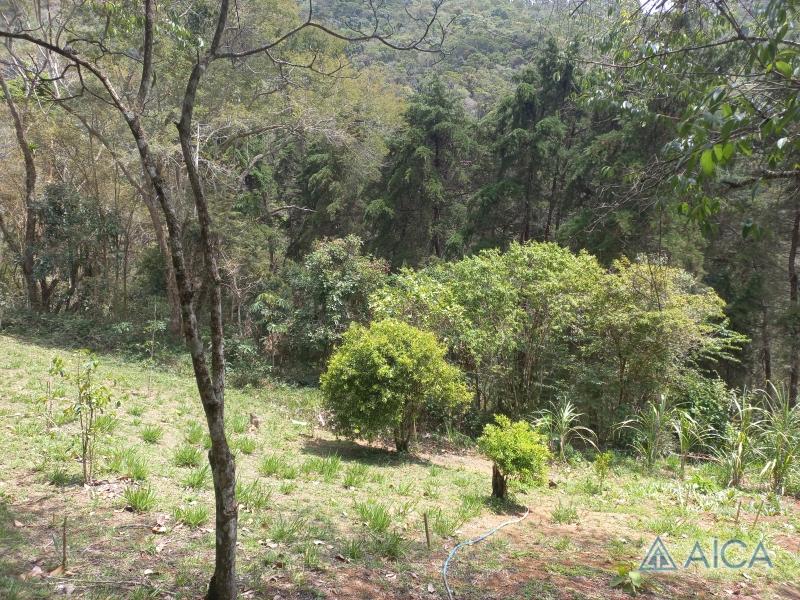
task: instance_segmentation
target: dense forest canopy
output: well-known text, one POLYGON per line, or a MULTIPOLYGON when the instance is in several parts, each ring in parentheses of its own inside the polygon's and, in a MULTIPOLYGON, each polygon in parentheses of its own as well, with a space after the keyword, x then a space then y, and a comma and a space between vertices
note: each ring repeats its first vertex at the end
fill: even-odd
POLYGON ((393 427, 398 449, 407 449, 417 427, 475 436, 498 413, 495 435, 533 435, 504 417, 532 419, 549 405, 578 410, 601 444, 635 444, 617 426, 647 407, 688 406, 718 434, 725 428, 730 389, 786 385, 789 405, 796 405, 800 378, 800 294, 797 265, 800 236, 800 103, 800 45, 797 0, 503 0, 373 0, 113 2, 0 0, 0 242, 0 325, 20 332, 33 323, 70 330, 82 344, 113 346, 154 359, 184 340, 210 432, 209 456, 217 505, 217 562, 208 597, 235 596, 236 496, 235 462, 225 434, 224 389, 278 380, 317 385, 328 363, 340 370, 322 378, 331 405, 365 412, 370 390, 380 388, 391 411, 337 419, 337 431, 393 427), (367 363, 373 371, 366 385, 352 374, 367 363), (420 389, 438 390, 435 402, 420 389))
MULTIPOLYGON (((259 37, 277 36, 306 19, 308 6, 276 2, 267 12, 242 6, 238 31, 199 89, 190 140, 214 216, 228 325, 236 338, 284 365, 290 348, 316 343, 313 335, 288 335, 300 318, 294 308, 306 304, 298 283, 307 257, 321 240, 359 236, 361 253, 385 260, 387 271, 465 257, 485 248, 507 248, 512 241, 550 241, 595 255, 607 267, 620 258, 658 257, 693 274, 723 297, 732 328, 751 338, 733 362, 709 367, 735 385, 797 376, 795 241, 796 237, 791 128, 794 124, 792 3, 693 2, 655 7, 629 2, 471 2, 443 3, 423 48, 397 50, 425 31, 427 7, 403 3, 317 2, 311 9, 321 23, 359 38, 374 25, 398 44, 343 39, 309 28, 271 50, 247 54, 259 37)), ((134 77, 142 60, 140 9, 132 5, 66 4, 46 17, 32 6, 9 4, 4 10, 10 29, 3 61, 4 100, 3 306, 29 305, 47 312, 100 313, 110 320, 132 321, 158 298, 171 308, 171 330, 176 333, 179 314, 165 227, 121 120, 86 70, 50 48, 34 45, 22 34, 58 23, 62 36, 48 41, 113 74, 123 97, 140 94, 134 77)), ((140 120, 152 131, 150 144, 173 194, 186 245, 188 277, 197 279, 200 304, 205 290, 193 266, 201 260, 190 200, 191 181, 182 170, 176 129, 182 84, 213 20, 209 6, 155 6, 156 35, 140 120)))
MULTIPOLYGON (((464 258, 486 248, 507 249, 512 242, 553 241, 574 251, 587 250, 608 268, 617 260, 660 261, 686 271, 721 295, 730 327, 751 340, 728 361, 698 367, 735 385, 797 377, 796 209, 791 131, 795 118, 791 2, 747 3, 692 2, 655 7, 629 2, 495 2, 472 0, 436 5, 436 20, 426 32, 428 8, 399 2, 314 2, 311 17, 344 36, 309 27, 269 50, 250 53, 261 37, 279 37, 308 18, 308 6, 283 1, 263 10, 244 5, 236 17, 240 24, 199 88, 188 141, 213 214, 226 326, 238 346, 269 357, 269 366, 314 377, 305 360, 319 364, 349 320, 368 320, 372 276, 361 273, 360 260, 384 273, 464 258), (320 277, 336 278, 353 272, 344 290, 312 289, 320 277), (354 239, 335 251, 318 245, 350 237, 354 239), (366 38, 372 30, 394 41, 387 45, 366 38), (326 266, 313 261, 319 252, 336 254, 326 266), (410 51, 398 50, 427 32, 423 43, 410 51)), ((172 282, 168 235, 151 184, 143 177, 135 145, 125 137, 125 123, 103 97, 103 84, 78 64, 70 64, 70 52, 107 72, 123 98, 135 98, 146 88, 139 115, 172 196, 186 249, 186 267, 201 306, 209 290, 198 267, 203 261, 191 198, 192 178, 184 171, 176 129, 184 81, 214 19, 208 5, 155 6, 155 37, 146 87, 136 83, 142 52, 140 7, 133 5, 66 3, 46 17, 31 4, 4 7, 8 23, 2 74, 5 103, 2 291, 5 310, 26 306, 46 312, 101 315, 108 321, 137 322, 137 314, 170 312, 170 331, 179 331, 179 292, 172 282), (66 53, 33 44, 24 35, 58 24, 64 31, 47 42, 66 48, 66 53)))

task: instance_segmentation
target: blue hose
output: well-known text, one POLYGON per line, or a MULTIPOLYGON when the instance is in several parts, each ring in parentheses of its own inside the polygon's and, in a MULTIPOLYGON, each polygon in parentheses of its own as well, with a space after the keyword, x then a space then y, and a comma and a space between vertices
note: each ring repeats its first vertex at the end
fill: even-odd
POLYGON ((449 600, 455 600, 451 589, 449 586, 447 576, 447 570, 450 562, 460 548, 464 546, 468 546, 476 544, 484 540, 506 526, 520 522, 526 518, 529 514, 529 510, 527 507, 524 516, 509 520, 498 525, 487 532, 475 538, 463 541, 452 548, 443 564, 442 575, 444 584, 449 600))

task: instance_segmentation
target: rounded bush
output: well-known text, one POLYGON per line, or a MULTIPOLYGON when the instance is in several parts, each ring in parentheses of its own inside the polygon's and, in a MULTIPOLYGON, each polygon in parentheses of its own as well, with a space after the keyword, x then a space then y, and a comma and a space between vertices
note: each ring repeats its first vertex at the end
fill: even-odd
POLYGON ((541 485, 547 481, 548 462, 551 458, 546 436, 538 432, 528 423, 524 421, 512 422, 507 416, 495 415, 495 424, 486 424, 482 435, 478 440, 478 447, 493 463, 492 495, 501 499, 506 497, 508 481, 513 479, 528 485, 541 485))
POLYGON ((467 402, 471 398, 459 369, 446 362, 444 349, 432 334, 392 319, 372 323, 368 328, 353 324, 344 335, 342 344, 331 357, 326 371, 321 378, 321 387, 326 405, 333 415, 333 427, 337 433, 351 438, 360 437, 371 439, 378 435, 392 433, 398 451, 407 451, 418 417, 426 410, 451 410, 467 402))

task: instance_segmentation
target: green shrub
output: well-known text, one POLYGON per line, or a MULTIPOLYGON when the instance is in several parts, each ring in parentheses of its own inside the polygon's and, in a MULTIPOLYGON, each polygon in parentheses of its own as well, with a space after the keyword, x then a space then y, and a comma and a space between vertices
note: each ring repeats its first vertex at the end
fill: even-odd
POLYGON ((601 491, 612 465, 614 456, 612 452, 608 451, 596 454, 593 464, 593 468, 599 482, 601 491))
POLYGON ((156 425, 149 425, 142 428, 141 434, 143 441, 149 444, 155 444, 159 442, 163 435, 163 429, 156 425))
POLYGON ((368 501, 356 503, 355 508, 362 522, 364 522, 369 530, 375 534, 384 532, 388 530, 392 522, 392 518, 388 509, 384 506, 371 499, 367 500, 368 501))
POLYGON ((259 466, 259 471, 263 476, 270 477, 274 477, 280 479, 295 479, 297 476, 298 469, 288 461, 286 457, 274 454, 273 455, 265 456, 259 466))
POLYGON ((268 508, 272 493, 271 490, 264 488, 258 480, 254 480, 248 484, 238 481, 236 485, 236 497, 241 506, 251 510, 260 510, 268 508))
POLYGON ((210 472, 209 466, 206 465, 202 467, 193 469, 186 477, 184 480, 184 485, 191 489, 201 489, 205 488, 209 480, 210 472))
POLYGON ((559 504, 553 509, 551 516, 553 522, 557 524, 566 524, 577 523, 579 519, 577 509, 572 504, 564 506, 559 500, 559 504))
POLYGON ((326 482, 331 482, 335 480, 339 472, 341 465, 341 458, 335 454, 327 457, 312 457, 305 461, 301 467, 301 471, 306 474, 316 473, 326 482))
POLYGON ((205 506, 197 505, 175 508, 174 515, 177 522, 182 523, 193 528, 198 527, 208 521, 209 517, 209 512, 205 506))
POLYGON ((385 433, 392 433, 397 451, 407 451, 418 419, 425 411, 454 408, 467 402, 470 396, 459 370, 445 361, 445 350, 432 334, 392 319, 371 323, 369 328, 355 324, 345 333, 342 344, 330 359, 327 370, 321 378, 322 392, 328 408, 333 413, 333 426, 337 433, 347 436, 372 438, 385 433))
POLYGON ((203 427, 198 423, 192 420, 187 426, 186 439, 187 444, 196 445, 202 442, 205 431, 203 427))
POLYGON ((535 430, 525 421, 512 422, 507 416, 495 415, 495 424, 486 424, 483 434, 478 440, 478 448, 493 462, 492 495, 498 498, 506 498, 508 480, 516 480, 529 485, 542 484, 547 481, 547 463, 551 457, 546 437, 535 430))
POLYGON ((306 525, 306 521, 304 517, 298 515, 288 519, 281 514, 273 521, 269 531, 269 536, 273 541, 287 543, 291 542, 297 538, 302 532, 306 525))
POLYGON ((237 449, 246 455, 251 455, 256 450, 257 446, 257 442, 253 438, 249 437, 241 437, 234 441, 232 445, 235 449, 237 449))
POLYGON ((704 377, 695 371, 689 370, 678 378, 671 393, 672 404, 686 409, 694 420, 707 426, 712 434, 708 441, 713 442, 718 436, 723 435, 728 418, 730 401, 730 392, 722 379, 711 379, 704 377))
POLYGON ((155 506, 156 500, 156 494, 150 486, 128 486, 123 493, 123 497, 130 508, 136 512, 146 512, 150 510, 155 506))
POLYGON ((174 459, 175 464, 180 467, 197 467, 200 465, 202 458, 202 454, 198 449, 191 446, 182 446, 175 452, 174 459))
POLYGON ((784 386, 778 387, 770 384, 769 389, 762 392, 765 399, 765 407, 762 420, 758 424, 758 441, 761 453, 766 462, 761 474, 770 477, 772 489, 775 494, 784 494, 786 480, 800 461, 800 405, 791 403, 788 391, 784 386))
POLYGON ((365 483, 368 477, 368 466, 358 463, 356 463, 351 465, 346 469, 343 480, 343 486, 354 488, 360 487, 365 483))

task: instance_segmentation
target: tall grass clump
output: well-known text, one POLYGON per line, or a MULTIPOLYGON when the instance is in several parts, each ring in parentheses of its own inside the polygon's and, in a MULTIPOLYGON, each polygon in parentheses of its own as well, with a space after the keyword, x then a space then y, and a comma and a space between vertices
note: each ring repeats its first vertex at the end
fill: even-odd
POLYGON ((764 408, 761 419, 755 424, 758 434, 758 444, 760 453, 765 461, 762 474, 769 478, 772 490, 776 494, 783 493, 787 479, 800 460, 800 405, 792 406, 785 386, 778 388, 770 383, 769 388, 762 392, 764 400, 764 408))
POLYGON ((715 459, 721 468, 725 478, 725 486, 739 487, 743 481, 747 467, 757 458, 759 451, 756 443, 758 430, 760 427, 762 411, 752 403, 753 394, 744 389, 741 395, 733 397, 731 404, 731 413, 729 421, 721 437, 721 442, 715 452, 715 459))

